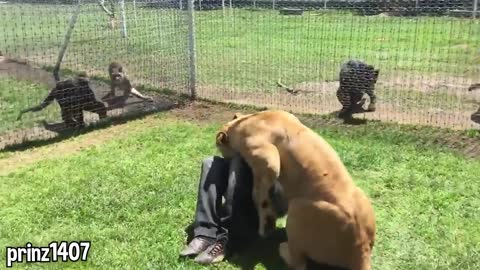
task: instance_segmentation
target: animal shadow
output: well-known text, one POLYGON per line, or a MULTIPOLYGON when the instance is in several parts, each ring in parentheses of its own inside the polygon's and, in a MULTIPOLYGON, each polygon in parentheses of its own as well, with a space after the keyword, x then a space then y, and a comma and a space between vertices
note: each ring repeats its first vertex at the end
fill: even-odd
MULTIPOLYGON (((248 240, 244 242, 237 240, 229 247, 229 251, 226 257, 226 261, 238 267, 243 270, 254 270, 256 265, 261 264, 268 270, 289 270, 278 253, 279 244, 286 241, 287 237, 285 228, 279 228, 273 232, 267 237, 263 239, 259 237, 253 240, 248 240)), ((306 270, 347 270, 342 268, 321 264, 308 260, 306 270)), ((190 224, 185 230, 187 237, 187 244, 193 239, 193 224, 190 224)))
POLYGON ((471 116, 471 120, 475 123, 480 124, 480 107, 477 112, 473 113, 471 116))
MULTIPOLYGON (((338 117, 338 115, 340 111, 336 111, 329 113, 328 116, 333 118, 336 120, 340 121, 344 124, 351 125, 362 125, 367 124, 368 120, 366 119, 362 119, 351 117, 353 118, 347 119, 343 119, 338 117)), ((357 112, 355 113, 359 113, 361 112, 357 112)))
POLYGON ((286 232, 284 228, 275 230, 270 236, 263 239, 259 237, 248 243, 239 242, 235 243, 234 253, 227 257, 228 262, 239 267, 243 270, 253 270, 257 264, 262 264, 266 269, 273 270, 287 270, 287 267, 281 258, 278 253, 279 244, 287 240, 286 232))
POLYGON ((137 100, 132 101, 131 102, 132 98, 130 98, 126 100, 121 96, 118 96, 114 97, 108 97, 101 100, 106 103, 108 105, 107 107, 107 111, 123 108, 129 105, 137 104, 146 103, 145 101, 137 100), (128 103, 126 102, 129 101, 128 103))
POLYGON ((366 119, 350 118, 352 119, 348 119, 344 120, 344 124, 355 125, 362 125, 367 123, 367 120, 366 119))
MULTIPOLYGON (((288 270, 278 254, 278 247, 280 243, 286 241, 286 234, 285 229, 280 229, 275 231, 268 237, 264 239, 259 238, 242 241, 238 240, 232 241, 228 244, 226 258, 227 262, 239 267, 243 270, 253 270, 257 264, 262 264, 266 269, 273 270, 288 270)), ((189 243, 193 238, 193 224, 191 224, 186 227, 185 231, 187 235, 187 239, 186 243, 189 243)))
MULTIPOLYGON (((287 241, 287 237, 285 228, 280 228, 264 239, 259 238, 249 243, 237 243, 239 250, 237 250, 233 256, 227 257, 228 262, 239 267, 243 270, 253 270, 257 264, 262 264, 267 270, 288 270, 288 268, 279 254, 278 250, 280 243, 287 241)), ((311 260, 307 260, 306 270, 347 270, 342 268, 317 263, 311 260)))
POLYGON ((53 131, 51 132, 64 133, 70 132, 74 129, 72 128, 70 128, 63 122, 49 123, 43 119, 42 124, 46 130, 53 131))

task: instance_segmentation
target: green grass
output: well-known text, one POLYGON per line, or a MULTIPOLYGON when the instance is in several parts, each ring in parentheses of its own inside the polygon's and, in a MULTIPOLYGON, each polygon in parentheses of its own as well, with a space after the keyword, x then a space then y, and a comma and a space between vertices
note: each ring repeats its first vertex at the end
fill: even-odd
POLYGON ((21 120, 17 121, 20 110, 40 104, 47 96, 49 89, 46 87, 24 81, 19 81, 8 78, 1 78, 0 83, 0 134, 9 131, 19 128, 31 127, 40 121, 50 121, 60 119, 60 107, 54 102, 42 111, 34 113, 27 113, 22 116, 21 120))
MULTIPOLYGON (((4 246, 24 246, 29 240, 36 245, 45 245, 54 240, 91 240, 92 246, 88 262, 68 263, 16 265, 16 269, 204 269, 189 261, 177 261, 178 252, 185 242, 184 229, 193 219, 201 158, 217 153, 211 138, 219 125, 198 126, 188 122, 173 121, 161 114, 164 124, 144 131, 138 136, 115 140, 83 151, 70 157, 40 162, 0 178, 0 243, 4 246)), ((409 137, 387 129, 368 133, 344 133, 325 127, 318 131, 335 147, 356 181, 372 198, 377 216, 378 238, 374 253, 374 269, 479 269, 480 231, 480 206, 478 178, 480 162, 471 161, 437 146, 420 145, 409 137)), ((251 258, 239 257, 236 261, 260 260, 275 266, 268 269, 284 269, 277 257, 263 258, 250 249, 251 258)), ((219 269, 239 269, 237 264, 225 262, 220 265, 219 269)), ((5 249, 1 248, 0 257, 5 259, 5 249)), ((263 264, 255 269, 266 269, 263 264)), ((254 246, 265 248, 261 243, 254 246)))
POLYGON ((220 12, 207 12, 197 13, 197 23, 198 27, 197 40, 199 64, 199 79, 206 83, 225 83, 241 86, 271 88, 279 77, 286 83, 295 83, 337 78, 340 65, 347 59, 352 57, 366 60, 380 68, 383 74, 402 72, 439 73, 463 75, 472 70, 479 56, 477 51, 479 38, 477 24, 471 20, 443 17, 439 18, 423 17, 412 19, 397 17, 367 17, 344 13, 318 13, 308 12, 303 16, 282 16, 276 11, 253 12, 241 10, 234 10, 235 19, 223 18, 220 12), (219 61, 210 61, 219 57, 219 61))
MULTIPOLYGON (((120 28, 113 30, 107 28, 108 17, 97 4, 83 4, 65 56, 62 64, 62 68, 78 71, 86 71, 94 75, 101 75, 107 77, 107 65, 114 60, 123 63, 137 84, 162 82, 180 87, 187 82, 188 67, 186 30, 187 26, 183 21, 182 13, 174 10, 138 9, 136 23, 131 5, 127 5, 128 40, 121 37, 120 28)), ((17 5, 2 5, 0 12, 0 23, 3 27, 0 31, 0 46, 6 55, 27 58, 42 66, 54 66, 68 26, 69 20, 75 9, 75 5, 33 5, 25 4, 17 5)))

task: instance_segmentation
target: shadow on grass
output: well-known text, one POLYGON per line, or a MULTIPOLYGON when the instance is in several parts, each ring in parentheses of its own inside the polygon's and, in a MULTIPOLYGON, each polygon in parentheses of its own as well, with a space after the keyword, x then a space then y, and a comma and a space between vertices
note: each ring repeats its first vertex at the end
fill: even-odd
POLYGON ((366 119, 361 119, 352 117, 351 119, 342 119, 338 117, 338 115, 339 111, 334 111, 325 115, 324 114, 324 118, 330 119, 330 120, 347 125, 352 125, 354 126, 359 125, 363 125, 367 124, 368 120, 366 119))
POLYGON ((71 128, 67 128, 63 122, 61 122, 50 124, 43 121, 43 128, 51 132, 55 133, 55 136, 50 138, 42 138, 29 140, 11 144, 0 150, 0 153, 4 152, 23 151, 33 147, 43 146, 52 144, 74 137, 91 132, 91 131, 104 129, 113 126, 126 123, 130 121, 144 118, 146 116, 156 113, 166 111, 183 106, 187 100, 181 100, 179 103, 175 104, 174 103, 163 106, 154 107, 148 110, 130 111, 117 116, 110 116, 106 118, 88 125, 87 127, 79 129, 71 128))
MULTIPOLYGON (((262 264, 267 270, 285 270, 287 269, 282 260, 278 254, 278 247, 280 243, 286 241, 286 234, 285 229, 278 229, 265 239, 258 238, 244 241, 237 240, 233 243, 229 243, 227 250, 226 261, 231 264, 236 266, 244 270, 253 270, 257 264, 262 264)), ((185 230, 187 237, 186 243, 189 243, 193 238, 193 224, 190 224, 185 230)), ((179 260, 183 260, 184 258, 179 257, 179 260)))
MULTIPOLYGON (((227 252, 226 261, 231 264, 236 266, 243 270, 253 270, 259 264, 263 265, 268 270, 289 270, 279 255, 278 250, 280 243, 285 242, 287 237, 285 228, 279 228, 267 237, 263 239, 262 238, 258 238, 248 241, 236 241, 228 248, 227 252)), ((308 260, 306 269, 309 270, 347 270, 345 269, 321 264, 308 260)), ((186 243, 189 243, 193 238, 193 224, 190 224, 185 230, 187 237, 186 243)), ((179 257, 179 261, 184 258, 179 257)))

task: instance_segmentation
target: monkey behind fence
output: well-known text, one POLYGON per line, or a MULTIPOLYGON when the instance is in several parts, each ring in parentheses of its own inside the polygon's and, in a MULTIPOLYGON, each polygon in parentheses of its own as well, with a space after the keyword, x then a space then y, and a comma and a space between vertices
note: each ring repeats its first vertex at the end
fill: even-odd
POLYGON ((120 63, 116 62, 112 62, 108 67, 108 71, 110 78, 110 92, 101 99, 104 100, 115 96, 115 91, 117 88, 123 91, 122 104, 129 98, 131 94, 143 100, 154 101, 151 97, 143 95, 131 85, 130 80, 129 80, 123 67, 120 63))
POLYGON ((337 97, 343 108, 339 112, 338 117, 349 121, 354 113, 363 112, 365 111, 362 107, 368 98, 371 100, 366 112, 372 112, 376 110, 376 96, 374 92, 379 73, 379 69, 375 69, 373 66, 358 60, 350 60, 342 65, 339 77, 340 77, 340 84, 336 94, 337 97))
POLYGON ((61 81, 57 81, 58 74, 54 74, 56 81, 55 87, 51 89, 47 97, 38 105, 21 111, 17 119, 20 120, 23 114, 27 112, 37 112, 42 110, 55 100, 60 105, 62 118, 67 127, 74 128, 81 128, 85 127, 83 111, 89 111, 98 114, 100 119, 107 117, 107 110, 105 104, 96 100, 93 90, 89 87, 89 81, 84 74, 79 76, 61 81))

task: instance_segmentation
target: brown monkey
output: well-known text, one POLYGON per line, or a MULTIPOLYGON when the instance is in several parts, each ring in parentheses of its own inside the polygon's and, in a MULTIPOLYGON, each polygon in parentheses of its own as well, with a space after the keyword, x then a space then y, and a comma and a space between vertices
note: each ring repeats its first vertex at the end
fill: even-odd
POLYGON ((115 97, 115 89, 118 88, 123 91, 123 98, 122 102, 125 102, 129 98, 130 94, 132 94, 143 100, 153 101, 152 97, 142 95, 142 94, 131 85, 130 81, 127 77, 124 69, 120 63, 116 62, 113 62, 109 65, 108 70, 111 82, 111 89, 109 93, 101 99, 106 99, 112 96, 115 97))

